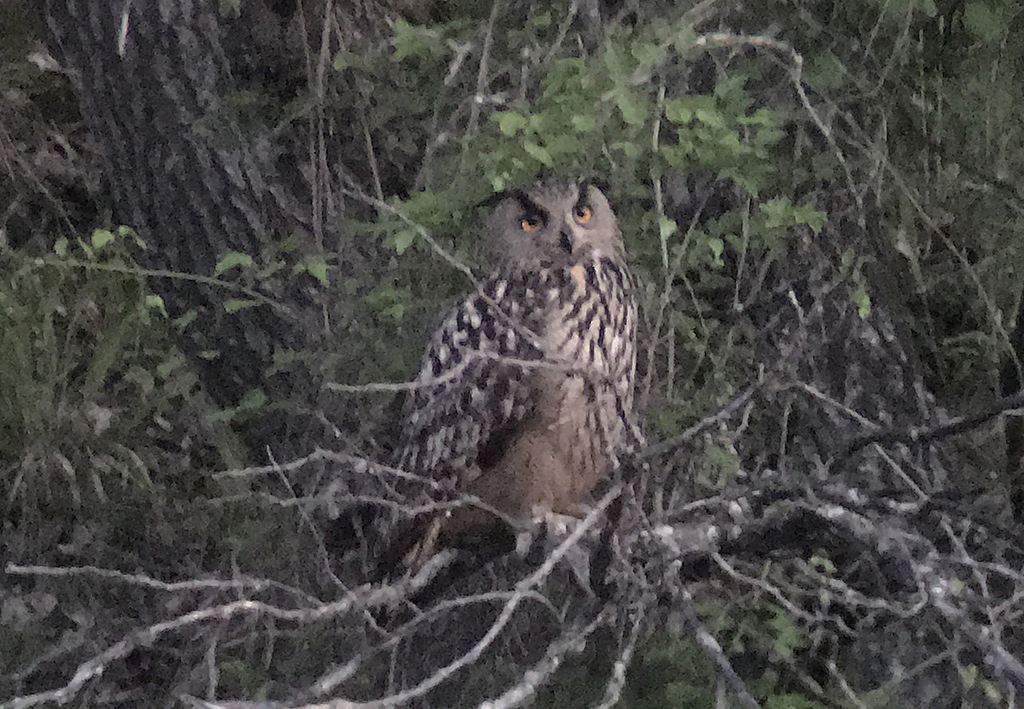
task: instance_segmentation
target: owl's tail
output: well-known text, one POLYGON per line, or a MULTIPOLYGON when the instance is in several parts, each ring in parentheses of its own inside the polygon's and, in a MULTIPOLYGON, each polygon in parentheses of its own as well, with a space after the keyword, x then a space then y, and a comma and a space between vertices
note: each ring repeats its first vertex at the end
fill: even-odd
POLYGON ((478 508, 464 507, 449 511, 426 513, 413 519, 400 528, 378 562, 374 581, 383 581, 411 571, 416 572, 431 558, 443 549, 455 549, 467 552, 480 560, 481 565, 489 561, 512 551, 515 547, 515 533, 508 524, 491 513, 478 508))

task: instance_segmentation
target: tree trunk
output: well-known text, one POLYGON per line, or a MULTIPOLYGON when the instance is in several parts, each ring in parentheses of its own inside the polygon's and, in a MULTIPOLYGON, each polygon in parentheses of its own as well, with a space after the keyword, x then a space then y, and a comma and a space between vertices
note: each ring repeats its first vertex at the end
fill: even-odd
MULTIPOLYGON (((319 389, 318 374, 300 369, 267 377, 275 349, 303 350, 317 341, 316 297, 303 292, 295 277, 275 292, 260 282, 268 301, 228 313, 224 301, 246 297, 237 291, 190 277, 214 276, 214 266, 224 253, 235 251, 257 257, 262 246, 277 235, 286 235, 305 220, 302 200, 287 197, 277 176, 270 143, 242 133, 225 98, 231 89, 231 66, 222 43, 223 21, 216 2, 181 0, 140 0, 116 4, 106 0, 48 0, 47 20, 65 65, 72 70, 80 94, 82 114, 105 155, 105 174, 114 222, 133 227, 149 247, 139 259, 148 268, 165 270, 174 274, 150 279, 149 287, 161 296, 172 319, 196 313, 180 334, 181 347, 193 363, 206 390, 219 406, 235 406, 246 393, 261 388, 276 402, 278 393, 299 401, 302 410, 314 401, 319 389)), ((276 447, 310 428, 307 417, 278 410, 241 425, 243 437, 255 451, 276 447)))

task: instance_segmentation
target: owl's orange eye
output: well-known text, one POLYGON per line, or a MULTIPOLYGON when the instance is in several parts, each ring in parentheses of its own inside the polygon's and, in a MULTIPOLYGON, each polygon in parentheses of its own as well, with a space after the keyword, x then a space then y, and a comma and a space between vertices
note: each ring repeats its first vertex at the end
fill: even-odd
POLYGON ((541 220, 537 217, 532 216, 528 217, 523 217, 520 224, 523 231, 528 232, 533 232, 540 228, 541 224, 541 220))
POLYGON ((574 207, 573 212, 574 218, 577 223, 583 225, 587 224, 592 219, 592 211, 588 205, 578 205, 574 207))

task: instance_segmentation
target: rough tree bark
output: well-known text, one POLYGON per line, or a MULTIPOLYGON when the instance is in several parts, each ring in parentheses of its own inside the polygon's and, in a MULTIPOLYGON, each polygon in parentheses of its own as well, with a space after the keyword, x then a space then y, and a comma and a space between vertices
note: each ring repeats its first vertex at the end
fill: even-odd
MULTIPOLYGON (((111 4, 105 0, 49 0, 46 16, 56 47, 79 89, 82 114, 105 155, 104 173, 115 223, 132 226, 149 247, 140 257, 144 266, 177 274, 150 279, 150 287, 161 296, 172 319, 194 311, 196 318, 181 331, 181 348, 191 358, 208 393, 220 406, 232 406, 254 388, 300 401, 300 410, 315 399, 318 374, 298 368, 268 377, 275 349, 306 349, 317 342, 316 298, 292 281, 257 305, 227 313, 224 302, 244 295, 192 276, 212 276, 219 257, 231 250, 257 256, 263 244, 305 222, 303 200, 287 194, 277 173, 271 142, 242 134, 224 99, 232 87, 232 67, 224 48, 225 26, 216 3, 163 0, 111 4)), ((276 410, 241 426, 243 436, 252 449, 275 448, 310 428, 307 416, 276 410)), ((346 12, 367 14, 373 6, 359 1, 346 12)), ((342 29, 366 26, 355 18, 342 29)))

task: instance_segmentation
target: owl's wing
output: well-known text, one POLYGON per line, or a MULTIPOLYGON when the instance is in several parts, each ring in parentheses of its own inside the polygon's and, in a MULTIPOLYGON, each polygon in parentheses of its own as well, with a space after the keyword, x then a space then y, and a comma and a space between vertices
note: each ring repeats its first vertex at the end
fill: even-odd
POLYGON ((407 471, 435 478, 460 480, 487 464, 487 457, 497 457, 529 412, 533 397, 532 374, 536 368, 528 364, 544 359, 539 338, 549 290, 543 276, 536 274, 497 275, 481 284, 480 288, 449 312, 432 335, 403 408, 401 437, 396 466, 407 471))

